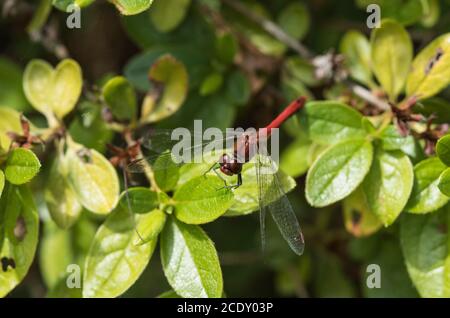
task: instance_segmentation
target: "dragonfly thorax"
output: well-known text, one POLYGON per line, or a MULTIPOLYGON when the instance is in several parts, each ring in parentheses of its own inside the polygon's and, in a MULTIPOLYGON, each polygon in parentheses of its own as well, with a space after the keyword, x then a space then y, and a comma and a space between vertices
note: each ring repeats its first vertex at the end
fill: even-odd
POLYGON ((220 171, 225 174, 229 176, 230 176, 241 173, 243 164, 239 162, 235 156, 230 156, 227 154, 223 154, 219 161, 220 167, 220 171))

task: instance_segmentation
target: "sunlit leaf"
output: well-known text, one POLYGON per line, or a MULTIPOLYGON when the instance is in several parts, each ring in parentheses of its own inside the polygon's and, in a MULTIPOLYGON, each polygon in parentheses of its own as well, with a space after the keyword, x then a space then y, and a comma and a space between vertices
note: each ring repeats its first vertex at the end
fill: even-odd
POLYGON ((110 108, 113 114, 117 119, 122 120, 130 120, 135 118, 137 110, 137 101, 134 89, 131 85, 127 80, 127 79, 121 76, 116 76, 111 79, 104 85, 102 90, 102 94, 106 102, 110 108))
POLYGON ((152 213, 137 215, 132 215, 125 209, 119 208, 110 215, 102 226, 98 230, 93 241, 86 260, 83 282, 83 297, 87 298, 112 297, 116 297, 122 294, 135 283, 147 265, 153 253, 157 240, 155 239, 143 245, 136 245, 139 239, 135 226, 139 226, 140 223, 151 217, 152 213))
POLYGON ((224 188, 224 182, 216 176, 199 176, 189 181, 176 190, 173 198, 175 206, 175 216, 183 222, 190 224, 201 224, 210 222, 223 215, 232 204, 233 202, 233 194, 231 190, 224 188))
POLYGON ((69 59, 65 59, 57 65, 55 69, 48 63, 42 60, 32 60, 27 66, 24 73, 23 84, 24 91, 27 98, 35 109, 44 114, 54 113, 58 118, 62 118, 72 110, 75 106, 81 93, 83 81, 81 69, 76 61, 69 59))
POLYGON ((439 37, 432 42, 419 53, 414 60, 412 66, 412 70, 408 77, 406 91, 408 96, 414 96, 421 100, 435 95, 450 84, 450 32, 439 37))
POLYGON ((163 88, 163 92, 157 101, 151 101, 146 105, 144 107, 142 116, 143 116, 145 122, 155 122, 170 116, 177 111, 185 101, 188 89, 188 75, 184 65, 173 57, 169 55, 164 55, 156 61, 149 71, 149 78, 157 85, 161 85, 163 88))
POLYGON ((152 4, 153 0, 107 0, 109 1, 115 5, 120 12, 124 15, 134 15, 142 12, 148 9, 152 4))
POLYGON ((67 12, 69 8, 67 8, 71 5, 81 7, 79 8, 85 7, 89 5, 95 1, 93 0, 52 0, 52 2, 53 6, 54 6, 60 10, 67 12))
POLYGON ((346 56, 346 64, 349 69, 351 76, 358 81, 369 86, 374 86, 371 68, 371 48, 369 40, 363 34, 358 31, 349 31, 344 36, 340 44, 340 51, 346 56))
POLYGON ((158 196, 156 192, 152 191, 148 188, 140 187, 135 187, 128 189, 128 191, 123 193, 120 197, 119 203, 122 208, 127 210, 130 208, 132 213, 140 214, 149 212, 156 208, 158 204, 158 196))
POLYGON ((362 187, 367 204, 371 212, 375 214, 382 223, 386 226, 391 225, 397 218, 404 208, 407 203, 412 190, 414 177, 412 164, 408 156, 401 152, 388 152, 378 149, 375 154, 371 169, 363 183, 362 187))
POLYGON ((414 184, 411 196, 406 207, 407 212, 422 214, 432 212, 442 207, 449 201, 448 197, 441 193, 438 187, 440 175, 448 168, 437 158, 431 158, 421 162, 414 167, 414 184))
POLYGON ((177 184, 179 177, 179 169, 178 165, 174 162, 170 156, 159 156, 153 165, 154 169, 154 174, 156 182, 159 188, 165 191, 173 190, 177 184))
POLYGON ((161 32, 169 32, 177 27, 184 19, 188 11, 191 1, 192 0, 155 0, 154 4, 149 12, 151 19, 156 29, 161 32))
POLYGON ((403 89, 408 72, 409 74, 413 53, 413 49, 412 42, 408 33, 400 24, 392 20, 385 20, 381 22, 381 27, 373 30, 371 38, 371 52, 373 70, 378 80, 393 102, 403 89))
POLYGON ((74 258, 72 244, 70 234, 70 232, 65 230, 60 229, 51 221, 44 222, 44 233, 40 242, 39 261, 43 278, 47 287, 51 289, 66 275, 67 266, 73 262, 74 258))
POLYGON ((30 150, 22 148, 15 148, 9 155, 6 163, 5 176, 8 181, 13 184, 20 185, 28 182, 37 175, 40 169, 41 165, 36 155, 30 150))
POLYGON ((300 116, 309 134, 310 138, 314 141, 324 144, 333 144, 350 139, 353 139, 363 137, 367 134, 362 125, 362 120, 363 116, 356 110, 344 104, 330 101, 323 101, 319 102, 308 102, 303 112, 300 116))
POLYGON ((157 237, 162 231, 165 225, 167 214, 160 210, 156 209, 151 211, 147 217, 139 222, 136 229, 140 236, 138 240, 136 240, 135 244, 141 245, 157 239, 157 237))
POLYGON ((162 234, 161 243, 161 258, 164 272, 171 286, 178 295, 187 298, 217 298, 222 296, 223 283, 222 274, 219 261, 218 256, 213 243, 199 226, 191 225, 187 225, 178 221, 173 218, 169 218, 162 234))
POLYGON ((69 172, 68 177, 70 183, 76 195, 78 200, 84 207, 93 212, 100 214, 108 214, 115 206, 119 197, 119 181, 116 171, 108 160, 95 150, 89 150, 78 145, 70 148, 67 153, 68 167, 69 172))
POLYGON ((450 166, 450 135, 447 135, 440 139, 437 144, 436 149, 437 154, 442 162, 448 166, 450 166))
POLYGON ((438 186, 441 192, 447 196, 450 197, 450 168, 448 168, 448 169, 444 171, 440 177, 438 186))
POLYGON ((18 187, 8 184, 5 189, 0 200, 0 231, 0 257, 2 260, 2 269, 0 272, 0 297, 4 297, 21 282, 26 275, 33 261, 38 240, 38 234, 39 224, 38 213, 29 189, 25 186, 18 187), (3 266, 4 262, 8 266, 3 266))
POLYGON ((352 193, 361 183, 369 171, 372 163, 373 155, 373 148, 371 143, 365 140, 350 140, 335 145, 331 147, 319 156, 310 169, 307 176, 306 185, 306 197, 309 203, 315 207, 323 207, 331 204, 343 199, 352 193))
POLYGON ((371 235, 377 231, 382 227, 382 223, 378 220, 377 216, 373 213, 367 204, 364 192, 362 191, 362 187, 360 187, 343 201, 343 207, 344 223, 347 231, 357 237, 363 237, 371 235))
POLYGON ((419 293, 423 297, 439 297, 446 298, 450 297, 450 265, 449 236, 450 206, 448 205, 434 213, 426 215, 406 215, 401 224, 401 241, 403 253, 405 257, 407 268, 410 276, 419 293))
POLYGON ((68 178, 68 164, 67 159, 63 154, 59 154, 55 160, 50 171, 46 184, 45 195, 45 199, 48 209, 53 220, 59 227, 66 229, 72 226, 77 220, 82 210, 82 206, 79 202, 75 193, 69 183, 68 178))
POLYGON ((20 121, 20 113, 12 109, 4 107, 0 107, 0 146, 6 149, 8 149, 11 143, 11 138, 6 133, 11 132, 18 134, 22 134, 22 129, 20 121))

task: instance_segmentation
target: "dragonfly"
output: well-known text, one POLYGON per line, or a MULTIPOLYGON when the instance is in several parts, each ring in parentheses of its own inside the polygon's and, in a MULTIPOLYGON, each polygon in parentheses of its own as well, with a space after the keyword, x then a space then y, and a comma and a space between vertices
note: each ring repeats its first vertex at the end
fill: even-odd
MULTIPOLYGON (((267 126, 254 131, 228 135, 224 138, 212 141, 200 141, 189 147, 189 151, 195 152, 207 145, 216 150, 211 144, 231 144, 230 148, 225 146, 219 157, 205 173, 213 172, 224 181, 224 187, 234 190, 240 187, 245 181, 242 177, 243 166, 251 161, 255 163, 258 189, 258 202, 260 213, 260 220, 261 242, 263 249, 265 244, 265 223, 266 213, 271 215, 283 237, 296 255, 303 255, 305 243, 303 234, 295 213, 282 187, 277 165, 268 153, 267 141, 277 129, 291 117, 302 109, 306 102, 306 97, 301 97, 291 103, 267 126), (237 176, 237 184, 229 185, 223 176, 237 176)), ((152 130, 141 139, 141 144, 155 154, 136 159, 127 165, 127 172, 146 172, 149 162, 153 171, 166 168, 165 164, 160 166, 154 164, 156 159, 166 155, 173 157, 173 152, 163 152, 174 146, 173 131, 167 130, 152 130)), ((187 163, 177 158, 176 163, 181 165, 187 163)), ((199 134, 193 133, 194 139, 199 134)))

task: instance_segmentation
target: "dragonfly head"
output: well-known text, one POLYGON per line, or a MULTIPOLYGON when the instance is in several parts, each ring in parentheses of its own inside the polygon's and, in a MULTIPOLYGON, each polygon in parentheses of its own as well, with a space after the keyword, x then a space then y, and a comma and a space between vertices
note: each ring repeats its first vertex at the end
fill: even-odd
POLYGON ((226 175, 231 176, 241 173, 242 169, 242 163, 240 163, 234 158, 233 158, 226 154, 223 154, 221 157, 219 162, 220 166, 220 171, 226 175))

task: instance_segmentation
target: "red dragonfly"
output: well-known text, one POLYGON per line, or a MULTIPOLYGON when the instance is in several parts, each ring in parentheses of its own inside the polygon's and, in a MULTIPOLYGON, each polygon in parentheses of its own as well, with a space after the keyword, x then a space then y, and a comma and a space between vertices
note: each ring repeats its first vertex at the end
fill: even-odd
MULTIPOLYGON (((272 135, 274 130, 279 128, 283 123, 305 106, 306 100, 303 96, 287 106, 269 125, 252 133, 246 132, 219 140, 214 140, 213 143, 222 143, 231 139, 232 153, 224 152, 219 159, 206 173, 213 170, 224 182, 226 188, 235 189, 243 184, 242 173, 243 165, 255 158, 256 168, 256 177, 258 185, 258 200, 260 211, 261 240, 264 247, 265 238, 265 216, 268 211, 272 216, 282 235, 294 252, 299 255, 303 254, 304 246, 304 238, 298 221, 292 207, 281 186, 277 165, 267 153, 266 142, 272 135), (221 174, 228 176, 237 176, 237 183, 229 186, 221 174)), ((173 159, 173 153, 161 153, 162 151, 170 149, 174 142, 173 140, 167 142, 169 136, 173 136, 172 131, 160 130, 153 130, 143 139, 143 146, 159 154, 138 159, 129 164, 127 168, 129 172, 145 172, 146 164, 154 162, 156 158, 166 155, 171 155, 173 159)), ((198 143, 188 149, 194 150, 207 144, 211 145, 211 141, 198 143)), ((152 165, 153 170, 166 168, 152 165)), ((178 159, 177 163, 187 163, 178 159)))

